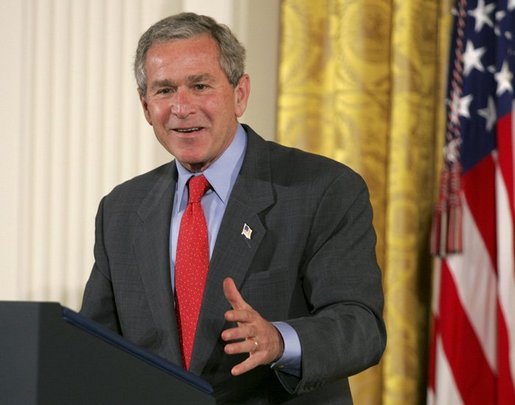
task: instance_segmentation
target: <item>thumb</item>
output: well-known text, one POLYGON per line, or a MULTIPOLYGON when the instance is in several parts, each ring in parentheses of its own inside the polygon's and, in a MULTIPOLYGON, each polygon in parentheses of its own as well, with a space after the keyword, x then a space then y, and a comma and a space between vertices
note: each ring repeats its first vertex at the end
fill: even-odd
POLYGON ((231 305, 233 309, 245 309, 248 305, 243 298, 239 292, 232 278, 229 277, 223 280, 223 288, 225 297, 231 305))

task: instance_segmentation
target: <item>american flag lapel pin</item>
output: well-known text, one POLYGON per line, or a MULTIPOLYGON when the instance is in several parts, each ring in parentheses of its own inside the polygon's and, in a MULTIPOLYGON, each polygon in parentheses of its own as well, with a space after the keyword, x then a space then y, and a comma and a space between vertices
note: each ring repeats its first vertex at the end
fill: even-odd
POLYGON ((242 235, 248 240, 252 239, 251 238, 252 233, 252 229, 245 223, 243 226, 243 228, 241 234, 242 235))

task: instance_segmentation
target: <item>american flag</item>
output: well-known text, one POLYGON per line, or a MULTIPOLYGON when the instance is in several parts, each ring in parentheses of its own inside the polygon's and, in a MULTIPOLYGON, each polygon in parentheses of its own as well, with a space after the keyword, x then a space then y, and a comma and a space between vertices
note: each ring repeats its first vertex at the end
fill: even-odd
POLYGON ((454 12, 454 27, 451 48, 447 109, 448 113, 444 166, 440 195, 433 226, 433 250, 440 258, 436 260, 432 309, 433 329, 428 388, 428 404, 515 404, 515 327, 514 162, 515 122, 512 118, 514 113, 515 31, 515 0, 457 0, 454 12))

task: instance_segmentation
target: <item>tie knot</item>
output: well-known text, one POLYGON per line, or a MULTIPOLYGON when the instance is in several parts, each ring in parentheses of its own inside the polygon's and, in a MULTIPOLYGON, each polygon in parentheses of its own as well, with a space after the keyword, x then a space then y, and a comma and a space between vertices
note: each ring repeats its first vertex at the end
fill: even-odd
POLYGON ((188 203, 196 203, 200 202, 201 198, 210 187, 209 183, 203 174, 198 176, 191 177, 188 183, 189 194, 189 198, 188 203))

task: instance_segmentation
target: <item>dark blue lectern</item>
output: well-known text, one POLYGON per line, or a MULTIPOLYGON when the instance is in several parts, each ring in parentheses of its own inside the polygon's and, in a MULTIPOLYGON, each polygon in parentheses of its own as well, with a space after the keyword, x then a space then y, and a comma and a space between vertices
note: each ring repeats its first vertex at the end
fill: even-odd
POLYGON ((133 344, 107 329, 56 303, 0 302, 0 405, 55 405, 82 404, 86 405, 179 404, 215 404, 210 385, 198 377, 133 344))

